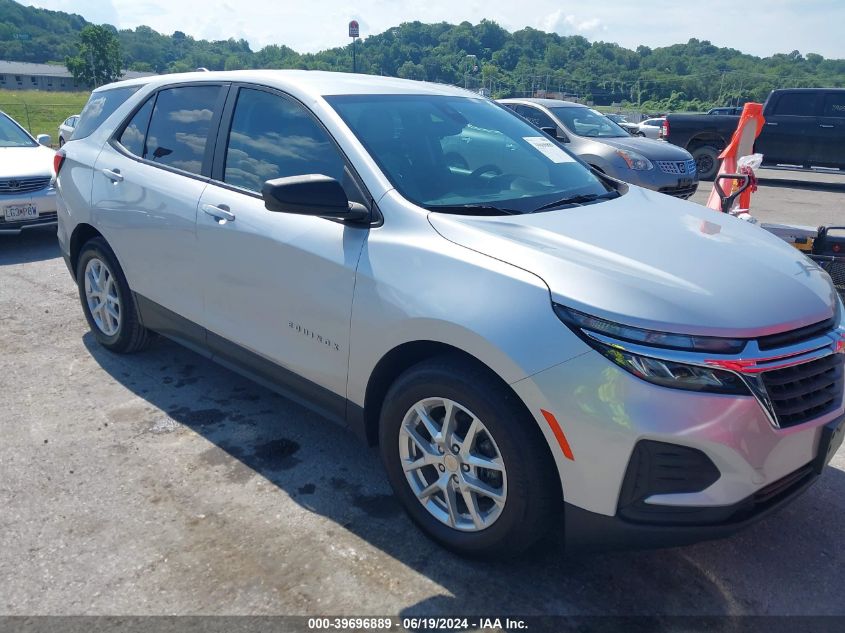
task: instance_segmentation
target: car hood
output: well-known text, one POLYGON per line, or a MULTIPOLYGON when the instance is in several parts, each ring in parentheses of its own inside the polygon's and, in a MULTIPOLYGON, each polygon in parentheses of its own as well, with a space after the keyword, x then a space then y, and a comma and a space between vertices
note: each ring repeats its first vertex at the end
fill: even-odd
POLYGON ((637 152, 652 160, 689 160, 693 157, 684 149, 664 141, 639 137, 615 137, 613 138, 604 138, 597 142, 619 149, 623 149, 637 152))
POLYGON ((54 150, 40 145, 36 147, 0 147, 0 178, 36 176, 45 176, 52 175, 54 150))
POLYGON ((436 231, 450 241, 535 273, 547 283, 554 302, 620 323, 671 332, 750 338, 794 329, 830 318, 835 312, 836 294, 827 274, 797 250, 757 226, 694 204, 632 186, 624 196, 607 202, 528 215, 479 217, 430 213, 429 220, 436 231))

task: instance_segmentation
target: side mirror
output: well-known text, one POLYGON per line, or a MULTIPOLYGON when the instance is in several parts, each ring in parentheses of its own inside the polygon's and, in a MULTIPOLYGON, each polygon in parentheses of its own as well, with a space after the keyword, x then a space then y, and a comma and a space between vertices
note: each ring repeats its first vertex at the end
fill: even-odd
POLYGON ((307 215, 351 221, 361 221, 369 218, 369 211, 361 204, 349 201, 340 183, 331 177, 319 174, 311 174, 281 178, 266 181, 262 188, 262 194, 266 207, 269 211, 307 215))
POLYGON ((39 144, 43 146, 50 147, 51 145, 51 138, 49 134, 40 134, 35 138, 39 144))

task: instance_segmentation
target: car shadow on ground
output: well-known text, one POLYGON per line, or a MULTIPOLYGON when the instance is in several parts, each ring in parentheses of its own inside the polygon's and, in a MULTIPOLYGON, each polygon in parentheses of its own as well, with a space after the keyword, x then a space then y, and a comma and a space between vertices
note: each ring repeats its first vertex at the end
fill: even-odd
POLYGON ((564 552, 559 539, 551 538, 528 555, 506 562, 485 562, 462 559, 429 542, 407 518, 390 493, 376 450, 367 450, 345 429, 165 339, 157 339, 150 349, 132 356, 121 356, 105 351, 88 332, 82 339, 86 348, 107 374, 179 423, 211 441, 214 454, 203 467, 219 467, 223 462, 266 479, 311 512, 319 514, 444 588, 446 593, 408 605, 400 615, 488 614, 553 615, 704 615, 784 613, 802 604, 800 613, 845 613, 839 589, 845 580, 842 557, 843 533, 835 518, 845 516, 845 472, 830 467, 818 483, 787 508, 731 539, 678 549, 591 554, 564 552))
POLYGON ((6 235, 0 234, 0 266, 28 263, 46 260, 61 256, 60 248, 57 239, 55 226, 25 230, 18 235, 6 235))

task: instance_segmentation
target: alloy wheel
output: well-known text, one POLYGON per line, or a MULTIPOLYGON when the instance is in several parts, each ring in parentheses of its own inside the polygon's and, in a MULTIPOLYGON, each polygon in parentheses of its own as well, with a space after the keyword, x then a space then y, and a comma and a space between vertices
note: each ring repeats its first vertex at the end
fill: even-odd
POLYGON ((402 466, 407 481, 418 500, 431 515, 447 526, 466 532, 476 532, 490 527, 501 515, 507 499, 507 474, 502 456, 491 433, 479 418, 455 401, 444 398, 428 398, 418 402, 409 409, 404 418, 399 433, 399 448, 402 466))
POLYGON ((84 275, 86 301, 91 315, 98 329, 107 336, 114 336, 119 331, 121 320, 121 304, 118 292, 117 281, 106 263, 97 257, 94 257, 87 262, 84 275))

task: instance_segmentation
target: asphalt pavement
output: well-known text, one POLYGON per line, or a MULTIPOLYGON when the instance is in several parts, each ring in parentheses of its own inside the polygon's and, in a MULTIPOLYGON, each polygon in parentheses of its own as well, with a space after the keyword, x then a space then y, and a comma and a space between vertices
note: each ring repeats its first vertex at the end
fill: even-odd
MULTIPOLYGON (((845 614, 845 531, 845 449, 839 453, 818 483, 783 511, 727 540, 668 550, 595 554, 564 552, 554 538, 530 556, 511 562, 487 563, 463 560, 433 545, 410 523, 391 496, 378 457, 340 427, 162 338, 148 350, 133 356, 116 356, 96 346, 82 315, 76 289, 63 263, 52 231, 42 231, 0 240, 0 614, 277 614, 356 615, 487 614, 634 615, 845 614)), ((840 221, 845 195, 845 177, 798 175, 766 172, 753 206, 760 219, 813 225, 840 221)))

